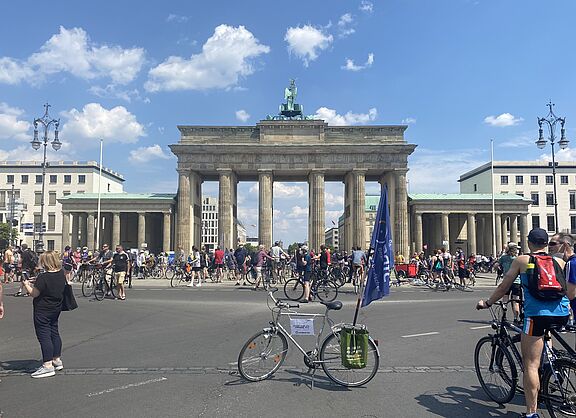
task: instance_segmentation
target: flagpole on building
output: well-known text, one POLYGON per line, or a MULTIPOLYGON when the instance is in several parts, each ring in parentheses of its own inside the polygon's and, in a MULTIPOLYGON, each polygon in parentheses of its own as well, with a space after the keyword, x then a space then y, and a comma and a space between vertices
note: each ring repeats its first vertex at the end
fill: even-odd
POLYGON ((493 249, 492 247, 494 257, 498 257, 497 250, 496 223, 495 202, 494 179, 494 150, 493 139, 491 139, 491 187, 492 197, 491 195, 492 203, 492 225, 493 249))
POLYGON ((101 208, 101 185, 102 171, 103 149, 103 139, 100 139, 100 154, 99 169, 98 190, 97 207, 96 240, 96 249, 100 249, 100 230, 101 208))

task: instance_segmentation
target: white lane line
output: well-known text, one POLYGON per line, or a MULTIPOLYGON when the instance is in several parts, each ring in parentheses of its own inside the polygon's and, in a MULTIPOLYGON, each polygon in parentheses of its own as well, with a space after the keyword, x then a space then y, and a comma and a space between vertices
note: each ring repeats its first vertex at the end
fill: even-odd
POLYGON ((124 390, 133 387, 137 387, 152 383, 153 383, 165 381, 168 379, 165 377, 160 377, 162 378, 150 379, 145 381, 134 383, 129 384, 117 387, 109 388, 103 391, 90 393, 86 395, 88 397, 92 397, 101 395, 113 392, 119 390, 124 390))
POLYGON ((439 332, 430 332, 428 333, 422 333, 418 334, 408 335, 401 336, 401 338, 409 338, 422 336, 426 336, 439 334, 439 332))
POLYGON ((482 325, 484 326, 480 326, 470 327, 470 330, 474 330, 490 328, 493 326, 491 325, 482 325))

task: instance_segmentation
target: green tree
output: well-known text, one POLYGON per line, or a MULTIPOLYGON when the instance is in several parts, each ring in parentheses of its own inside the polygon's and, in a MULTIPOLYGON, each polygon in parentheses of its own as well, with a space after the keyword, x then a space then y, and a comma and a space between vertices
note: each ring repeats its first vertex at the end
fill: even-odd
POLYGON ((288 248, 287 252, 292 255, 298 248, 298 244, 299 245, 296 241, 288 246, 288 248))
POLYGON ((11 227, 12 226, 8 223, 1 223, 0 226, 0 246, 2 249, 6 248, 9 243, 17 237, 17 233, 18 233, 16 229, 11 227))
POLYGON ((247 253, 249 254, 256 251, 257 249, 257 247, 252 245, 253 244, 247 243, 243 245, 247 253))

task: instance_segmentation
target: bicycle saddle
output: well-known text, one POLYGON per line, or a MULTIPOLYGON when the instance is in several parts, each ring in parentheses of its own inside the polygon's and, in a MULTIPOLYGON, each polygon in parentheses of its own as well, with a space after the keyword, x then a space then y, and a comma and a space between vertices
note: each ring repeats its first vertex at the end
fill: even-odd
POLYGON ((335 300, 337 301, 327 302, 320 302, 324 305, 330 310, 339 310, 343 307, 342 302, 335 300))

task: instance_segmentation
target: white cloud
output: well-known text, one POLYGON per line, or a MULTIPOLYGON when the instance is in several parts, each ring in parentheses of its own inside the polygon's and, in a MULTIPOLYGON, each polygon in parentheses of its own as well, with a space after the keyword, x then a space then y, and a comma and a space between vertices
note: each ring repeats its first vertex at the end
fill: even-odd
POLYGON ((140 136, 146 136, 144 126, 137 121, 135 116, 122 106, 118 106, 109 110, 104 108, 98 103, 89 103, 80 111, 75 108, 67 112, 62 112, 62 114, 67 120, 64 124, 62 130, 62 137, 68 141, 72 141, 84 139, 103 139, 107 142, 135 143, 140 136))
POLYGON ((476 149, 461 149, 441 150, 419 149, 413 155, 409 157, 409 165, 408 178, 410 183, 409 190, 412 193, 455 193, 459 191, 459 185, 458 180, 460 175, 479 165, 486 163, 486 150, 476 149))
MULTIPOLYGON (((576 149, 572 148, 568 148, 559 150, 555 154, 555 161, 563 161, 574 162, 576 159, 576 149)), ((550 162, 552 161, 551 154, 543 154, 539 157, 541 161, 550 162)))
POLYGON ((325 227, 328 228, 337 227, 338 225, 338 218, 343 214, 343 210, 331 210, 325 212, 325 227))
POLYGON ((355 29, 350 26, 355 22, 351 13, 345 13, 347 14, 342 15, 339 20, 337 24, 339 35, 342 38, 350 35, 354 33, 355 33, 355 29))
POLYGON ((373 65, 374 59, 374 55, 373 53, 369 53, 367 60, 363 65, 356 65, 352 59, 346 59, 346 63, 345 65, 341 67, 341 69, 349 71, 354 71, 354 72, 362 70, 369 68, 373 65))
POLYGON ((308 207, 305 207, 295 206, 293 207, 292 207, 290 212, 285 216, 288 218, 307 218, 308 214, 308 207))
POLYGON ((497 147, 502 148, 522 148, 535 147, 536 138, 529 134, 525 134, 509 139, 505 140, 496 144, 497 147))
POLYGON ((185 23, 190 19, 188 18, 190 17, 181 15, 173 14, 172 13, 168 15, 166 19, 166 22, 185 23))
POLYGON ((365 0, 363 0, 360 5, 358 9, 366 13, 372 13, 373 11, 373 3, 369 1, 365 0))
POLYGON ((103 98, 110 98, 123 100, 130 103, 134 100, 141 100, 146 102, 149 99, 145 98, 145 99, 142 98, 138 89, 133 89, 129 90, 120 88, 113 84, 109 84, 104 87, 98 86, 94 86, 90 87, 88 91, 98 97, 103 98))
POLYGON ((4 139, 8 140, 13 139, 22 141, 31 140, 31 138, 28 134, 32 124, 20 118, 25 113, 21 109, 10 107, 7 103, 0 102, 0 139, 4 139))
POLYGON ((53 35, 39 50, 24 61, 20 61, 9 57, 0 57, 0 82, 11 84, 17 84, 24 81, 34 84, 46 76, 60 72, 69 73, 81 79, 90 80, 97 78, 111 78, 112 82, 118 84, 126 84, 134 80, 143 65, 145 52, 142 48, 125 49, 114 45, 98 45, 90 41, 88 34, 81 28, 67 29, 61 26, 58 34, 53 35))
POLYGON ((497 116, 488 116, 483 120, 487 124, 496 127, 503 127, 514 126, 520 123, 524 119, 520 117, 516 118, 516 117, 509 113, 504 113, 497 116))
POLYGON ((242 122, 245 122, 250 119, 250 114, 244 110, 242 109, 235 112, 236 118, 238 120, 242 122))
POLYGON ((148 147, 140 147, 130 151, 129 161, 133 163, 147 163, 153 160, 160 159, 171 159, 170 155, 166 154, 160 145, 156 144, 148 147))
POLYGON ((202 90, 216 88, 228 88, 233 87, 238 83, 240 76, 247 76, 255 72, 251 61, 255 58, 270 51, 269 47, 260 43, 244 26, 234 27, 226 25, 216 27, 214 33, 202 47, 202 52, 191 56, 189 60, 175 56, 168 57, 165 61, 149 71, 149 77, 145 85, 145 89, 152 92, 163 91, 188 90, 202 90))
POLYGON ((288 50, 290 54, 295 54, 298 58, 302 59, 305 67, 309 66, 309 62, 314 61, 318 56, 321 51, 327 49, 333 41, 333 36, 328 34, 324 34, 322 30, 309 25, 305 25, 301 27, 289 27, 286 32, 284 39, 288 44, 288 50))
POLYGON ((365 124, 375 120, 377 116, 377 108, 370 108, 368 113, 362 114, 364 113, 357 114, 349 111, 344 115, 337 114, 336 110, 322 107, 317 109, 314 118, 317 119, 321 119, 325 121, 330 125, 337 125, 342 126, 360 124, 365 124))
POLYGON ((306 195, 304 191, 303 187, 295 185, 287 185, 281 182, 274 182, 273 187, 274 197, 279 198, 301 198, 306 195))
POLYGON ((344 196, 342 195, 336 195, 329 192, 325 192, 325 205, 328 207, 335 207, 333 206, 343 207, 344 203, 344 196))
POLYGON ((277 232, 287 232, 292 230, 294 226, 294 223, 286 219, 280 219, 276 220, 275 218, 274 223, 274 231, 277 232))
POLYGON ((404 124, 410 125, 411 124, 415 124, 417 120, 413 117, 408 117, 404 119, 402 119, 401 123, 404 124))

